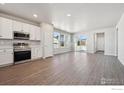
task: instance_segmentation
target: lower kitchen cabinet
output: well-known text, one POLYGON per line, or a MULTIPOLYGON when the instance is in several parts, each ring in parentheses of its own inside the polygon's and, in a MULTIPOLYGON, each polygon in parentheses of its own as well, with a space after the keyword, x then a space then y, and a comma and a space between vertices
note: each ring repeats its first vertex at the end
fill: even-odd
POLYGON ((42 52, 41 47, 39 47, 36 49, 37 53, 37 57, 40 58, 42 57, 42 52))
POLYGON ((36 56, 35 47, 32 47, 31 50, 31 59, 36 59, 36 56))
POLYGON ((41 47, 37 46, 39 47, 32 47, 31 52, 31 59, 37 59, 42 57, 42 51, 41 47))
POLYGON ((5 65, 14 63, 13 62, 13 49, 0 49, 0 65, 5 65))

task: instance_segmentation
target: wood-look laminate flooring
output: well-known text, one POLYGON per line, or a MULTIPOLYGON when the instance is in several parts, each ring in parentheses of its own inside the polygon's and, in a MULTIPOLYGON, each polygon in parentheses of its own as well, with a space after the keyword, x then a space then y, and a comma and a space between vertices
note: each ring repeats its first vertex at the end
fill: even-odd
POLYGON ((102 54, 91 54, 80 52, 69 52, 71 53, 59 54, 61 55, 56 55, 53 57, 25 63, 11 66, 2 68, 0 68, 0 84, 3 85, 123 85, 124 83, 124 66, 118 61, 117 57, 111 56, 106 56, 102 54))

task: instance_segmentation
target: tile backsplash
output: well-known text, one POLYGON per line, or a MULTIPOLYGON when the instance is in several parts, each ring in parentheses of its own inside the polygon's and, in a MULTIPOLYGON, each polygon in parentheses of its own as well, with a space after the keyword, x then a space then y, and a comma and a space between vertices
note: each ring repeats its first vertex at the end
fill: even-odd
POLYGON ((15 42, 19 42, 24 43, 22 42, 28 43, 30 43, 28 44, 32 47, 35 46, 40 45, 40 42, 34 41, 21 40, 0 40, 0 49, 3 48, 13 48, 13 43, 15 42))

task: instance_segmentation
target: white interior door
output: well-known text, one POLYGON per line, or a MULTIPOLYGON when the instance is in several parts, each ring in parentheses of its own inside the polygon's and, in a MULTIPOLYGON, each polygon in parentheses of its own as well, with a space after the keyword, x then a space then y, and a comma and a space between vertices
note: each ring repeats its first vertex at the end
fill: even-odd
POLYGON ((97 33, 97 51, 100 50, 100 51, 104 51, 104 33, 97 33))

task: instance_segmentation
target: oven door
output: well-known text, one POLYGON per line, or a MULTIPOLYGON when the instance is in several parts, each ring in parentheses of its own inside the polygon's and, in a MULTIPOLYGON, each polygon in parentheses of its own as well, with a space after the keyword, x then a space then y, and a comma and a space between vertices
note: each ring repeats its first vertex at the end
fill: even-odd
POLYGON ((14 51, 14 62, 17 62, 29 59, 31 59, 31 51, 29 50, 27 51, 14 51))

